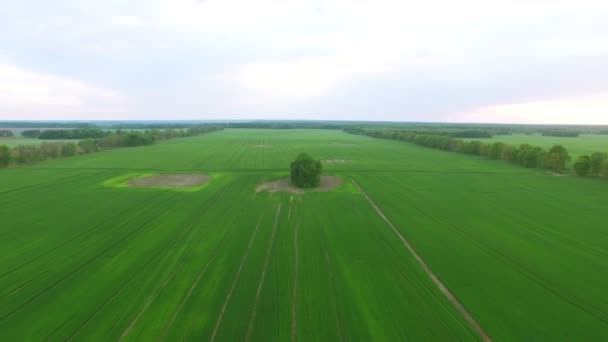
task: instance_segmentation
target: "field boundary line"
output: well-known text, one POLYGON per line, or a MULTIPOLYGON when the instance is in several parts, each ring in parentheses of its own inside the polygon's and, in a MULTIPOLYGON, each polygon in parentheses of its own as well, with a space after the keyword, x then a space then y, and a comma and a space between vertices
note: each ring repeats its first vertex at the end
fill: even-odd
MULTIPOLYGON (((177 173, 188 172, 212 172, 255 173, 278 172, 285 172, 285 169, 279 168, 211 168, 189 169, 170 169, 148 168, 109 167, 33 167, 32 165, 31 169, 44 170, 80 170, 123 171, 158 172, 167 173, 173 172, 177 173)), ((507 175, 531 175, 530 170, 526 169, 511 171, 477 171, 473 170, 451 171, 439 170, 417 169, 396 169, 392 170, 378 169, 356 169, 340 169, 328 170, 328 172, 335 173, 351 173, 355 172, 360 173, 414 173, 437 174, 468 174, 507 175)), ((532 174, 538 174, 533 171, 532 174)))
POLYGON ((258 286, 256 293, 254 304, 246 335, 245 341, 249 341, 251 336, 256 318, 257 307, 262 288, 264 283, 268 265, 274 242, 276 234, 276 230, 278 225, 279 216, 281 209, 281 203, 278 206, 273 229, 269 246, 268 247, 265 260, 264 265, 258 286))
POLYGON ((299 256, 298 241, 298 236, 300 225, 299 221, 295 226, 294 233, 294 279, 292 295, 292 306, 291 310, 292 315, 291 330, 291 341, 294 342, 298 339, 296 337, 297 319, 297 301, 298 279, 299 268, 298 263, 299 256))
POLYGON ((263 215, 261 215, 255 228, 253 232, 246 250, 242 258, 238 269, 236 274, 234 278, 230 289, 226 297, 216 323, 210 339, 211 342, 214 341, 220 326, 222 322, 225 311, 229 303, 234 290, 239 279, 241 273, 248 258, 250 250, 258 230, 260 226, 262 221, 263 215))
POLYGON ((420 255, 416 251, 408 241, 386 216, 381 210, 380 208, 371 198, 359 185, 354 179, 351 179, 352 183, 358 188, 370 204, 378 214, 388 225, 395 233, 399 238, 403 244, 415 258, 423 269, 439 289, 452 304, 455 308, 462 316, 480 336, 485 342, 492 342, 491 338, 456 297, 436 275, 420 255))

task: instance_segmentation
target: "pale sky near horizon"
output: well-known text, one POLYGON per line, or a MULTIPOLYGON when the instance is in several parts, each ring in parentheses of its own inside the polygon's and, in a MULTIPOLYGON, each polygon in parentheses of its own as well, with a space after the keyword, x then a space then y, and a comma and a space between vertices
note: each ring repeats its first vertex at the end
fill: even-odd
POLYGON ((459 1, 257 0, 107 0, 103 1, 59 0, 46 2, 23 0, 0 7, 0 120, 127 120, 301 119, 586 124, 608 124, 608 1, 583 0, 575 1, 518 0, 504 1, 463 0, 459 1))

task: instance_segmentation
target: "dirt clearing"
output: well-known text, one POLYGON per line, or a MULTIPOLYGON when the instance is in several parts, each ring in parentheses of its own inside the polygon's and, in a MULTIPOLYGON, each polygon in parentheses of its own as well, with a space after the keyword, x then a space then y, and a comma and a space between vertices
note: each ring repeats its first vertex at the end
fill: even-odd
POLYGON ((306 191, 329 191, 338 187, 343 184, 340 178, 332 176, 321 176, 320 186, 312 189, 304 189, 296 187, 292 184, 290 178, 285 178, 261 184, 256 188, 256 192, 264 191, 273 192, 280 192, 303 193, 306 191))
POLYGON ((200 174, 166 174, 164 175, 154 175, 141 178, 132 179, 128 181, 128 184, 133 187, 189 187, 198 186, 208 182, 210 178, 208 175, 200 174))

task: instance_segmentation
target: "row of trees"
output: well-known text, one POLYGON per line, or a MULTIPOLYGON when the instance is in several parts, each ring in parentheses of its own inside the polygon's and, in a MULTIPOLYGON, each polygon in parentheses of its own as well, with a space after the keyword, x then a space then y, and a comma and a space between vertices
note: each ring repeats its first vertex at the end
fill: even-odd
MULTIPOLYGON (((570 160, 569 154, 565 147, 557 144, 548 150, 527 144, 516 146, 499 142, 487 143, 475 140, 471 141, 465 141, 446 136, 418 134, 409 131, 391 130, 374 130, 363 128, 350 128, 344 130, 348 133, 366 135, 378 138, 390 139, 404 141, 431 148, 460 153, 483 156, 493 159, 503 160, 529 168, 536 168, 547 169, 557 173, 563 172, 570 160)), ((574 164, 574 169, 577 174, 582 176, 591 175, 598 176, 602 174, 608 178, 608 159, 604 153, 595 153, 591 156, 583 156, 578 158, 574 164)))
POLYGON ((75 142, 45 142, 39 145, 22 145, 11 148, 0 144, 0 167, 7 167, 10 163, 19 164, 26 164, 38 161, 63 157, 68 157, 83 154, 87 154, 109 149, 124 147, 133 147, 137 146, 150 145, 159 140, 199 135, 205 133, 222 129, 220 126, 206 126, 202 127, 195 127, 185 130, 170 132, 157 130, 143 131, 119 131, 110 133, 101 138, 97 139, 88 138, 75 142))
POLYGON ((547 129, 541 131, 542 136, 561 137, 579 137, 580 134, 579 131, 571 129, 547 129))
POLYGON ((588 175, 596 177, 602 175, 606 178, 608 178, 608 154, 604 153, 596 152, 590 155, 583 155, 578 157, 573 166, 574 170, 578 176, 584 176, 589 176, 588 175))
POLYGON ((38 138, 41 133, 41 130, 24 130, 26 131, 22 131, 21 134, 23 137, 30 138, 38 138))
POLYGON ((107 136, 111 134, 111 132, 99 129, 93 128, 83 128, 81 129, 67 129, 49 130, 45 130, 39 133, 37 137, 39 139, 56 140, 83 139, 90 138, 94 139, 101 138, 107 136))
POLYGON ((14 135, 12 131, 10 130, 0 130, 0 137, 13 137, 14 135))

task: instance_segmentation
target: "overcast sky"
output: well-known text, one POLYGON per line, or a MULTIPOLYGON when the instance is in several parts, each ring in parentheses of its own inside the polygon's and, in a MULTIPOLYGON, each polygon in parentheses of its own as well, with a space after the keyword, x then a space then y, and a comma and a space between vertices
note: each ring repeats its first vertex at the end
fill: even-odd
POLYGON ((309 1, 273 0, 62 0, 46 1, 20 0, 0 7, 0 120, 47 119, 313 119, 475 122, 570 123, 608 124, 608 1, 480 0, 439 1, 337 0, 309 1))

